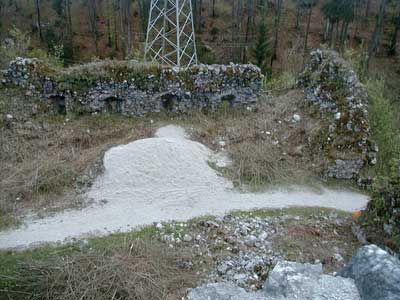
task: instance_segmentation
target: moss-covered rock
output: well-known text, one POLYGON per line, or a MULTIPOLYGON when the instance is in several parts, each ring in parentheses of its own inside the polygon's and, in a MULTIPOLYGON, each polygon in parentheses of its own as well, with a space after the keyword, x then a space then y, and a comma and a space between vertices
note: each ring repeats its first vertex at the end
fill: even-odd
POLYGON ((309 102, 319 106, 324 117, 330 119, 319 140, 313 141, 319 145, 321 150, 325 151, 332 164, 327 169, 327 176, 342 179, 358 179, 361 169, 368 165, 375 165, 377 148, 370 137, 371 133, 368 116, 368 95, 366 89, 348 63, 340 57, 338 53, 330 50, 317 50, 312 52, 310 61, 301 75, 299 81, 299 85, 307 89, 309 102))

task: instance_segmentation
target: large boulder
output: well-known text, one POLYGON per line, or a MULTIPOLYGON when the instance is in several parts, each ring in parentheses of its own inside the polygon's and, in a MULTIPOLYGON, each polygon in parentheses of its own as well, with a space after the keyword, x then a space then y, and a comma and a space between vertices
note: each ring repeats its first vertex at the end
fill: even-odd
POLYGON ((211 284, 206 284, 194 289, 190 291, 188 296, 188 300, 261 300, 266 299, 259 293, 251 293, 239 287, 226 283, 215 283, 211 284))
POLYGON ((340 271, 338 275, 345 277, 354 279, 359 291, 362 300, 400 300, 400 261, 396 258, 390 255, 389 253, 374 245, 369 245, 361 248, 356 255, 347 266, 340 271))
POLYGON ((328 275, 323 275, 321 263, 316 265, 282 261, 277 264, 271 273, 262 290, 258 292, 246 292, 244 289, 223 283, 207 284, 194 289, 189 292, 188 300, 202 300, 206 299, 211 300, 283 300, 295 299, 330 300, 359 300, 360 296, 353 280, 345 278, 328 275))
POLYGON ((263 291, 267 299, 275 300, 298 299, 306 299, 321 300, 336 299, 347 300, 360 299, 358 292, 353 281, 345 278, 328 275, 323 275, 322 264, 305 264, 283 261, 278 263, 271 273, 265 284, 263 291))

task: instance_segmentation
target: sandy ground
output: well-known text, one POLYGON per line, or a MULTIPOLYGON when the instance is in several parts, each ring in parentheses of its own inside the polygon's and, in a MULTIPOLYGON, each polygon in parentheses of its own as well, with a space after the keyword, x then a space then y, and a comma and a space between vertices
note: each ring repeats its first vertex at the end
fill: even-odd
POLYGON ((174 126, 159 128, 154 138, 140 140, 110 149, 104 156, 105 173, 98 178, 86 196, 94 201, 91 205, 81 210, 68 210, 50 217, 34 220, 27 220, 21 228, 0 233, 0 249, 23 248, 44 243, 66 242, 74 238, 81 238, 94 235, 105 235, 116 232, 126 232, 138 227, 158 222, 173 220, 185 220, 204 215, 221 215, 233 210, 248 210, 258 208, 280 208, 292 206, 301 206, 310 207, 314 206, 334 208, 351 212, 365 207, 369 197, 358 193, 325 189, 320 193, 306 188, 296 187, 288 189, 273 190, 261 193, 245 193, 234 190, 232 183, 219 175, 207 163, 221 157, 203 145, 190 140, 182 128, 174 126))

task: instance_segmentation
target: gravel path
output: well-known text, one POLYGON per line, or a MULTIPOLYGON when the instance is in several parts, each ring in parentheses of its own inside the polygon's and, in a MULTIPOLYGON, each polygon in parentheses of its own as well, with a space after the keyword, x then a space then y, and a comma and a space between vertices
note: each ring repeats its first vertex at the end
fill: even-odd
POLYGON ((351 212, 364 207, 369 198, 362 194, 345 191, 324 190, 320 193, 304 188, 292 188, 288 190, 275 190, 262 193, 242 193, 235 191, 231 182, 216 173, 207 162, 216 158, 215 154, 202 144, 189 140, 181 127, 168 126, 159 129, 154 138, 139 140, 126 145, 115 147, 109 150, 104 156, 105 173, 98 178, 88 193, 88 197, 94 200, 93 204, 81 210, 68 210, 50 217, 36 220, 27 220, 21 228, 0 233, 0 249, 17 248, 24 248, 47 242, 63 242, 71 239, 95 235, 104 235, 114 232, 125 232, 139 226, 148 225, 154 222, 173 220, 185 220, 204 215, 221 215, 233 210, 246 210, 258 208, 280 208, 292 206, 314 206, 334 208, 351 212))

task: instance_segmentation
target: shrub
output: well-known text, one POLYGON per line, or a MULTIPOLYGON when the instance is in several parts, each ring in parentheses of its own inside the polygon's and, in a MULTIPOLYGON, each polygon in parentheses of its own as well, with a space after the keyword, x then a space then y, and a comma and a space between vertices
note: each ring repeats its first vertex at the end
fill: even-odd
POLYGON ((212 36, 216 36, 219 32, 219 28, 214 26, 213 26, 210 33, 211 33, 212 36))
POLYGON ((400 157, 400 130, 396 126, 396 109, 390 101, 385 95, 385 82, 382 80, 368 80, 367 85, 369 96, 370 119, 374 137, 380 148, 378 156, 379 160, 379 163, 377 167, 378 174, 382 176, 387 176, 392 164, 392 160, 400 157))
POLYGON ((372 242, 382 243, 396 251, 400 251, 400 129, 396 127, 396 110, 389 98, 385 96, 385 82, 382 80, 368 80, 367 85, 369 94, 370 114, 370 119, 374 137, 380 147, 378 155, 378 163, 376 170, 375 182, 371 189, 372 197, 363 220, 370 234, 375 235, 376 240, 372 242), (384 231, 383 235, 389 237, 384 241, 378 241, 383 238, 374 232, 384 231))

